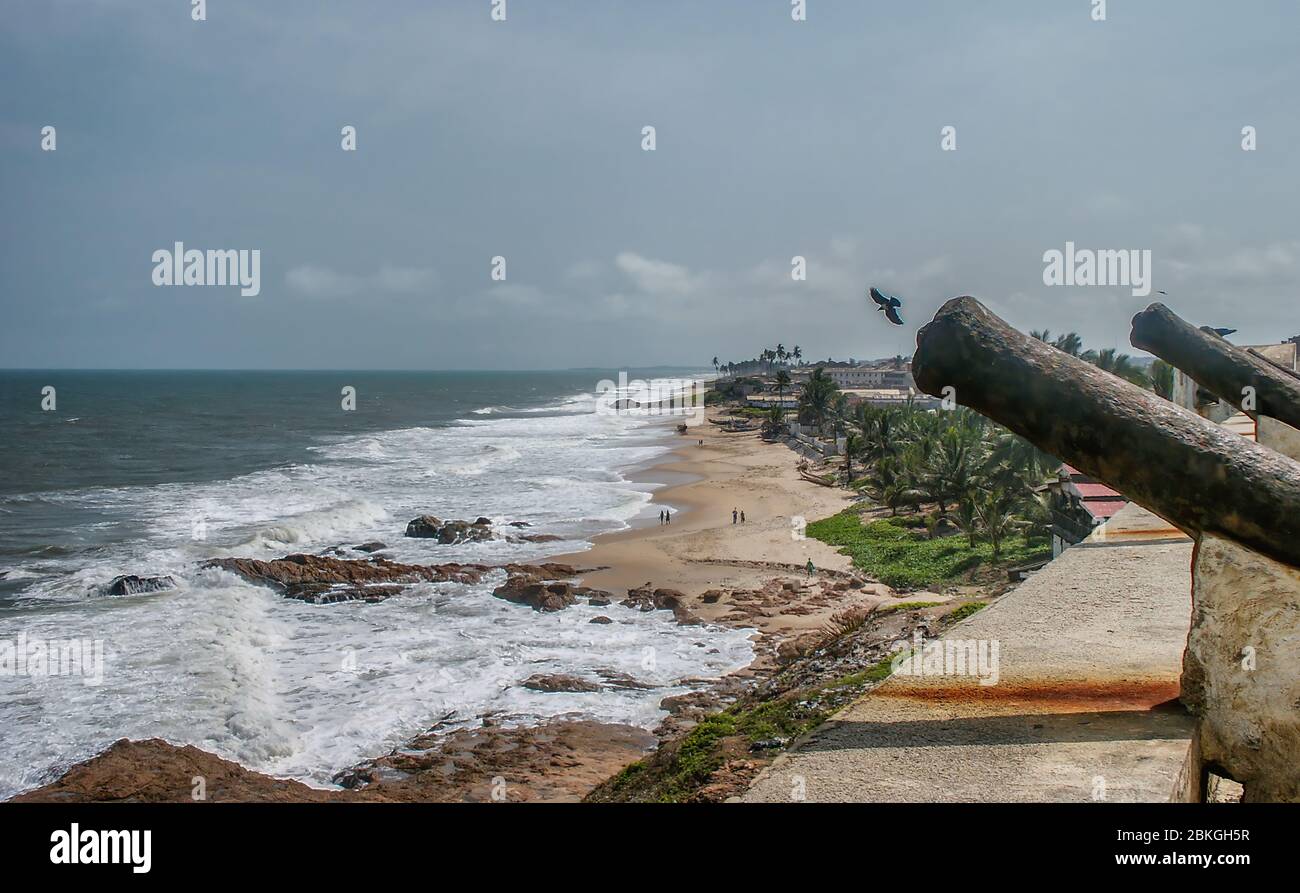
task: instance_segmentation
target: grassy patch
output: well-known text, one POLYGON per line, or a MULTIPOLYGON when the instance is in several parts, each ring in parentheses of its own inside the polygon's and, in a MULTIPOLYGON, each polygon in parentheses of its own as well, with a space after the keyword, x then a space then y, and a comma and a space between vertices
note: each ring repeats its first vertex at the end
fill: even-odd
POLYGON ((888 517, 864 525, 856 511, 848 510, 806 526, 808 535, 838 548, 852 559, 854 566, 891 587, 898 589, 913 589, 962 578, 974 571, 1027 562, 1047 555, 1050 551, 1041 545, 1027 546, 1019 536, 1003 544, 1002 554, 996 564, 992 558, 992 548, 988 543, 978 542, 972 548, 965 536, 952 536, 932 539, 909 529, 906 519, 888 517))
POLYGON ((927 602, 915 601, 913 602, 905 602, 892 605, 884 606, 877 608, 877 613, 888 613, 898 611, 905 611, 916 610, 940 606, 942 602, 927 602))
POLYGON ((956 623, 969 617, 980 610, 987 606, 987 602, 970 602, 959 607, 947 615, 945 620, 952 623, 956 623))

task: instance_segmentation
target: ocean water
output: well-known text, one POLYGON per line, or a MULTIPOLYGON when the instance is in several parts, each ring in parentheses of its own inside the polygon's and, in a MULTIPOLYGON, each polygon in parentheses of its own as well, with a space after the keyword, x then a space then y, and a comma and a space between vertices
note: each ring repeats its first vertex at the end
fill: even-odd
POLYGON ((103 678, 0 672, 0 799, 41 784, 120 737, 157 737, 198 746, 261 771, 326 786, 335 772, 399 744, 441 720, 450 729, 496 711, 510 722, 533 722, 566 712, 650 727, 663 716, 656 705, 683 677, 723 675, 750 662, 753 652, 745 631, 677 626, 668 613, 579 606, 546 616, 490 596, 497 576, 480 585, 420 584, 380 604, 312 605, 284 598, 224 572, 196 568, 204 558, 234 555, 264 559, 381 539, 395 560, 419 563, 527 561, 587 547, 594 534, 626 528, 645 509, 654 485, 630 482, 628 472, 666 453, 670 439, 663 421, 595 413, 595 388, 606 372, 493 373, 0 372, 0 654, 24 640, 102 642, 103 678), (402 537, 407 520, 424 513, 446 518, 491 517, 498 526, 520 519, 563 542, 447 545, 402 537), (538 671, 593 675, 606 668, 663 686, 653 690, 544 695, 516 684, 538 671), (175 590, 122 597, 101 594, 112 577, 130 574, 174 576, 175 590), (356 411, 341 409, 343 386, 356 388, 356 411), (55 387, 55 409, 42 410, 42 388, 55 387), (608 626, 588 623, 599 612, 617 620, 608 626))

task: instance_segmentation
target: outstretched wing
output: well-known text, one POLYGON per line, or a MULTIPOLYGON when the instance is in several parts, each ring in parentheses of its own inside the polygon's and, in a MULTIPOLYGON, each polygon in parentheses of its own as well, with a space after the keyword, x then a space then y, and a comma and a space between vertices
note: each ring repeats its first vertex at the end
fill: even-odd
POLYGON ((869 295, 872 300, 882 308, 889 306, 890 302, 886 296, 881 293, 876 287, 869 287, 869 295))
POLYGON ((894 299, 895 303, 885 308, 885 314, 888 320, 893 324, 901 326, 904 324, 897 308, 898 304, 897 299, 894 299))

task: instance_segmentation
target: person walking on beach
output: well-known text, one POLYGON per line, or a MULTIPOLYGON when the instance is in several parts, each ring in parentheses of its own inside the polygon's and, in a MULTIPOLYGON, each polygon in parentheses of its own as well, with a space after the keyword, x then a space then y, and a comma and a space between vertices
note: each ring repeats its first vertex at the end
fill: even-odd
POLYGON ((745 521, 745 514, 743 510, 740 513, 740 522, 743 524, 745 521))
POLYGON ((815 570, 813 562, 811 558, 809 558, 806 565, 807 574, 810 578, 813 575, 815 570))
POLYGON ((659 514, 659 521, 662 526, 665 523, 664 512, 662 509, 659 514))
POLYGON ((732 517, 733 515, 733 525, 737 523, 737 509, 733 507, 732 517))
POLYGON ((665 523, 671 524, 671 513, 669 510, 665 510, 665 523))

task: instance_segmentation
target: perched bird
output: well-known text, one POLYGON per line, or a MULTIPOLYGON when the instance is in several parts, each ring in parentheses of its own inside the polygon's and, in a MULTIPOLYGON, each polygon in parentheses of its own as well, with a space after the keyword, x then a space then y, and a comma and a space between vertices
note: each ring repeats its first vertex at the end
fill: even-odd
POLYGON ((1201 331, 1211 332, 1221 337, 1227 338, 1226 336, 1236 333, 1236 329, 1232 328, 1214 327, 1204 326, 1201 331))
POLYGON ((883 293, 873 286, 869 290, 870 297, 877 305, 877 310, 884 313, 890 322, 900 326, 904 324, 898 310, 901 305, 901 300, 897 297, 883 293))

